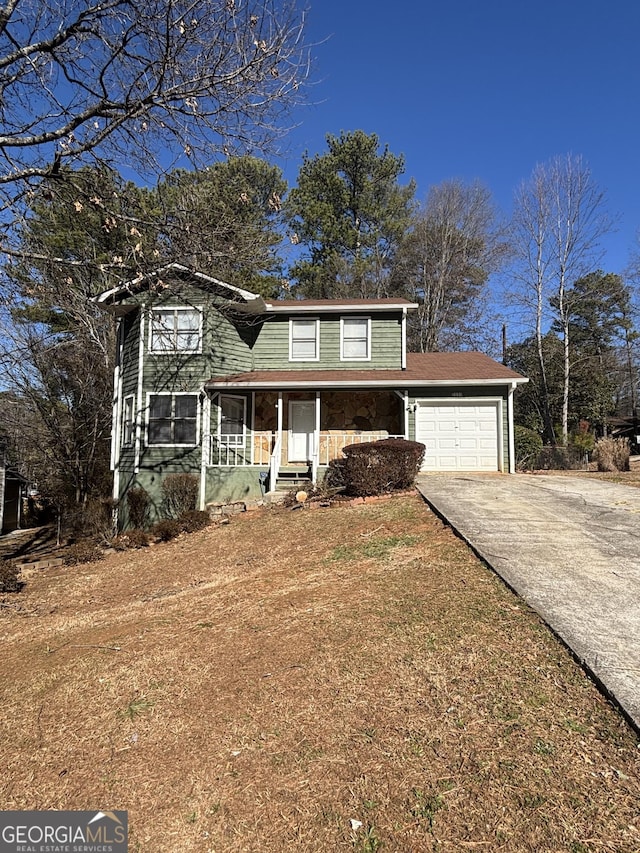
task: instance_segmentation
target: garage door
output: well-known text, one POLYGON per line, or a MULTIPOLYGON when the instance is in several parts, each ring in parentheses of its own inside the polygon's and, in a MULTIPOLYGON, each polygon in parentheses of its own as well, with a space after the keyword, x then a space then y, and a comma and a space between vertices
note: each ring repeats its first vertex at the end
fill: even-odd
POLYGON ((425 444, 426 450, 423 471, 499 471, 499 457, 498 402, 468 402, 464 401, 448 402, 419 401, 416 413, 416 440, 425 444))

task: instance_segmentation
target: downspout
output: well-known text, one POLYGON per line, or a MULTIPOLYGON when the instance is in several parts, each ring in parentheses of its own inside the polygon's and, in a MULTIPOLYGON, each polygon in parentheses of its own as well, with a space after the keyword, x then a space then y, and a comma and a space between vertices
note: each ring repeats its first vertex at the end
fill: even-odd
POLYGON ((401 332, 401 368, 406 370, 407 363, 406 355, 407 341, 407 309, 406 307, 402 309, 401 332))
POLYGON ((508 435, 509 463, 508 470, 511 474, 515 473, 515 452, 514 429, 514 412, 513 399, 516 383, 512 382, 509 387, 507 402, 508 424, 508 435))
POLYGON ((201 465, 200 478, 199 509, 204 511, 206 504, 206 486, 207 468, 209 463, 210 447, 211 440, 209 432, 205 430, 210 430, 210 406, 211 402, 208 394, 204 388, 202 388, 200 394, 202 401, 201 447, 201 465))
POLYGON ((143 389, 144 352, 145 340, 146 310, 146 302, 141 305, 138 359, 137 394, 136 411, 136 427, 135 448, 134 471, 135 475, 139 472, 141 455, 142 427, 143 389))

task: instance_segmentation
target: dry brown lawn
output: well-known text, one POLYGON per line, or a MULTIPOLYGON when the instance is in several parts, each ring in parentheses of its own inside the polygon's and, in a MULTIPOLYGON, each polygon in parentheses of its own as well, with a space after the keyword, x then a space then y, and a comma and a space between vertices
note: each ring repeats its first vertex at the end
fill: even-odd
POLYGON ((20 595, 5 596, 1 613, 0 808, 128 809, 132 852, 245 851, 548 851, 629 853, 640 850, 639 750, 636 736, 541 622, 414 496, 375 503, 310 511, 275 509, 235 518, 232 523, 142 551, 113 554, 102 562, 36 574, 20 595))

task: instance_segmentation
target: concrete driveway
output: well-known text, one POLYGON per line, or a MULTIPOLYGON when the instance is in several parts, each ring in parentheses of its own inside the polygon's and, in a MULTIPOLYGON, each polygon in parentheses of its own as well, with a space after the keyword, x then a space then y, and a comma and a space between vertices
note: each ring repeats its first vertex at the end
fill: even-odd
POLYGON ((428 503, 524 599, 565 642, 626 712, 636 728, 640 730, 640 490, 584 477, 537 475, 427 474, 419 477, 418 488, 428 503))

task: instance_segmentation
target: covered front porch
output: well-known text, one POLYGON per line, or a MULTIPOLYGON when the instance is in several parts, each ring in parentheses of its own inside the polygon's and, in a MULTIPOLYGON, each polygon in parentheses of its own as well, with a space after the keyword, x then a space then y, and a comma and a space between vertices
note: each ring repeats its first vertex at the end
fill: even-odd
POLYGON ((268 474, 268 488, 273 489, 279 478, 289 472, 305 473, 312 482, 318 482, 319 473, 333 460, 340 457, 345 445, 391 437, 407 438, 408 432, 408 401, 405 393, 398 391, 338 391, 305 391, 251 391, 247 393, 214 392, 205 400, 203 462, 205 469, 259 468, 261 473, 268 474))

